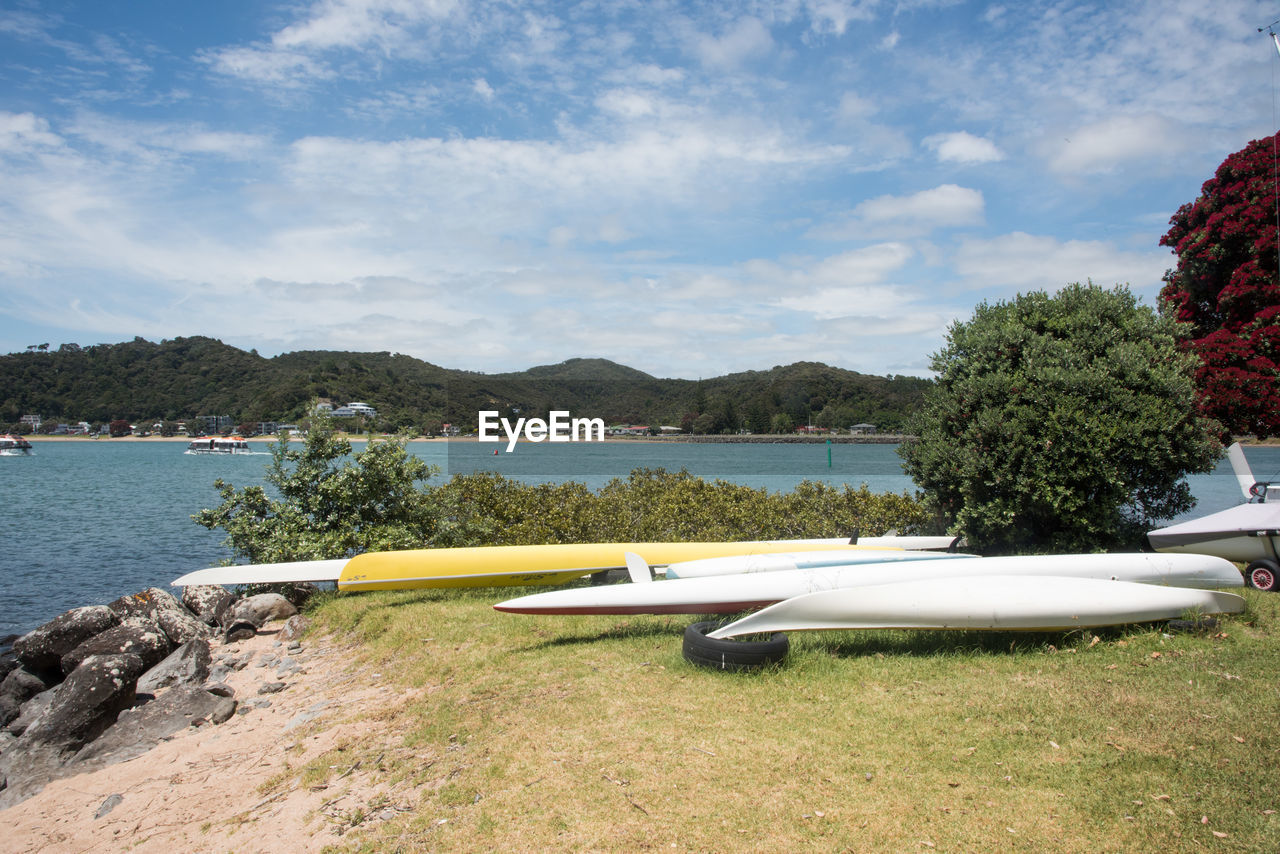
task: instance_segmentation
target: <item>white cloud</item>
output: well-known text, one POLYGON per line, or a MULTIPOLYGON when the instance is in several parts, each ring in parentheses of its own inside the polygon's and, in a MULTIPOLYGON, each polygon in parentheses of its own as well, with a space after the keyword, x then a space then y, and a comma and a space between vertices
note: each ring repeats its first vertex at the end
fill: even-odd
POLYGON ((337 48, 351 48, 372 44, 385 48, 408 39, 406 28, 416 22, 447 17, 458 5, 452 0, 325 0, 316 4, 312 15, 305 21, 288 26, 273 35, 272 42, 276 47, 287 49, 322 50, 337 48))
POLYGON ((1008 291, 1044 290, 1052 292, 1069 283, 1090 280, 1100 285, 1129 284, 1134 291, 1154 292, 1170 262, 1168 252, 1154 247, 1148 252, 1124 251, 1105 241, 1065 240, 1050 236, 1015 232, 988 239, 974 238, 963 240, 952 261, 955 271, 975 289, 1000 289, 1008 291))
POLYGON ((700 35, 695 39, 694 49, 701 62, 711 67, 731 69, 769 54, 774 47, 773 39, 769 31, 758 18, 748 17, 739 20, 720 37, 700 35))
POLYGON ((287 51, 247 47, 225 49, 205 54, 204 59, 219 73, 257 83, 293 87, 302 85, 305 81, 333 79, 337 73, 303 54, 287 51))
POLYGON ((876 109, 874 103, 854 92, 845 92, 841 97, 836 112, 837 118, 842 121, 860 120, 875 113, 876 109))
POLYGON ((1133 161, 1149 161, 1179 153, 1185 148, 1188 129, 1167 118, 1148 113, 1140 115, 1120 115, 1065 131, 1063 139, 1046 139, 1041 148, 1051 170, 1060 174, 1091 174, 1111 172, 1133 161))
POLYGON ((27 151, 33 148, 60 145, 62 141, 56 134, 50 133, 48 121, 31 113, 13 113, 0 111, 0 152, 12 154, 27 151))
POLYGON ((946 184, 906 196, 885 195, 864 202, 842 217, 811 229, 807 236, 821 239, 842 240, 874 239, 889 236, 901 237, 925 235, 937 229, 981 225, 984 221, 984 199, 981 191, 952 184, 946 184))
POLYGON ((483 77, 475 79, 472 86, 473 91, 484 101, 492 101, 495 95, 495 90, 483 77))
POLYGON ((940 162, 954 162, 966 164, 997 162, 1003 160, 1005 156, 994 143, 987 139, 974 136, 966 132, 954 132, 926 137, 922 142, 926 147, 935 152, 940 162))
POLYGON ((806 0, 806 9, 811 20, 812 31, 825 34, 843 35, 851 22, 862 20, 872 20, 874 16, 874 3, 850 2, 843 0, 806 0))
POLYGON ((655 115, 659 108, 658 100, 649 94, 639 91, 614 89, 602 93, 596 100, 596 106, 603 112, 627 119, 635 119, 655 115))

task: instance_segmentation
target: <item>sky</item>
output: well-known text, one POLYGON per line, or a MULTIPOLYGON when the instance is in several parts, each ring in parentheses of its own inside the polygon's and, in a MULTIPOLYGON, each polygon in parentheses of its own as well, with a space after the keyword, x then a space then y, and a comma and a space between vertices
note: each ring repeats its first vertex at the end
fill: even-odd
POLYGON ((350 0, 176 3, 147 0, 0 0, 0 351, 203 335, 267 356, 297 350, 394 351, 452 368, 500 373, 577 357, 602 357, 663 377, 701 378, 809 360, 870 374, 929 376, 930 357, 976 305, 1079 281, 1127 286, 1151 307, 1174 256, 1158 240, 1226 155, 1275 132, 1278 53, 1265 31, 1280 7, 1245 0, 1124 2, 999 2, 792 0, 773 2, 350 0))

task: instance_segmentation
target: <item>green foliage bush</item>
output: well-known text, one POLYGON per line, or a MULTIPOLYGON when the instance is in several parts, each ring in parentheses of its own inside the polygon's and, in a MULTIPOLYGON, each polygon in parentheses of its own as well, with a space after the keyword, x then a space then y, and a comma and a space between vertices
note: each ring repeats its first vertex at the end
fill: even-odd
POLYGON ((804 481, 790 493, 772 493, 720 480, 709 482, 682 470, 636 469, 625 479, 613 479, 596 493, 580 483, 527 484, 492 473, 457 475, 443 484, 430 483, 438 470, 408 453, 404 439, 374 442, 351 458, 351 444, 335 435, 330 425, 321 424, 309 431, 301 448, 293 449, 283 440, 274 446, 266 478, 276 496, 256 485, 240 489, 218 480, 222 504, 192 517, 206 528, 224 530, 235 555, 255 563, 335 558, 371 551, 450 546, 629 541, 714 541, 878 535, 892 528, 904 533, 923 531, 931 520, 922 503, 911 497, 804 481))
POLYGON ((265 488, 253 485, 239 490, 220 479, 214 483, 223 502, 216 508, 204 510, 192 517, 199 525, 227 531, 226 543, 238 555, 256 564, 342 557, 364 552, 461 544, 473 538, 457 524, 449 493, 425 485, 439 470, 407 452, 404 438, 372 442, 350 460, 352 444, 336 435, 331 423, 320 421, 309 430, 300 449, 291 448, 286 437, 274 444, 266 478, 276 496, 270 496, 265 488))
POLYGON ((1176 323, 1137 303, 1127 288, 1104 289, 1090 285, 1071 284, 1053 297, 1039 291, 992 305, 981 302, 970 321, 952 324, 946 346, 931 359, 939 378, 910 427, 919 440, 899 447, 907 471, 956 532, 965 534, 972 548, 985 553, 1024 551, 1093 551, 1136 546, 1157 520, 1170 518, 1194 506, 1185 473, 1209 471, 1220 454, 1213 424, 1195 414, 1194 357, 1179 350, 1176 323))

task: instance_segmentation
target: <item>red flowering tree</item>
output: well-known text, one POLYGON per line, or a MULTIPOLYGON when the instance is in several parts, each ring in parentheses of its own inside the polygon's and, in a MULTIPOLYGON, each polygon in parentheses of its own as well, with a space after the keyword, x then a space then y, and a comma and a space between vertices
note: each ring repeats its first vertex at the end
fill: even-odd
POLYGON ((1225 160, 1194 202, 1182 206, 1171 219, 1171 227, 1160 243, 1173 249, 1178 257, 1177 267, 1166 273, 1160 299, 1178 320, 1190 324, 1189 348, 1201 358, 1196 377, 1202 411, 1222 424, 1226 432, 1264 437, 1280 434, 1280 272, 1277 257, 1278 247, 1276 137, 1254 141, 1225 160))

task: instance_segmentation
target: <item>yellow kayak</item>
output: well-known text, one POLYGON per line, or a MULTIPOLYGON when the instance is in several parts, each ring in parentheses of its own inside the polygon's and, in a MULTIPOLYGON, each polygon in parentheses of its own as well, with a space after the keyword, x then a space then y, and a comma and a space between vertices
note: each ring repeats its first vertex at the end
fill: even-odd
POLYGON ((529 545, 413 550, 361 554, 348 561, 337 580, 339 590, 356 591, 383 589, 448 588, 499 586, 557 585, 594 572, 626 568, 625 552, 641 555, 651 566, 663 566, 676 562, 714 557, 841 549, 857 550, 865 547, 801 541, 724 542, 684 543, 658 542, 529 545))

